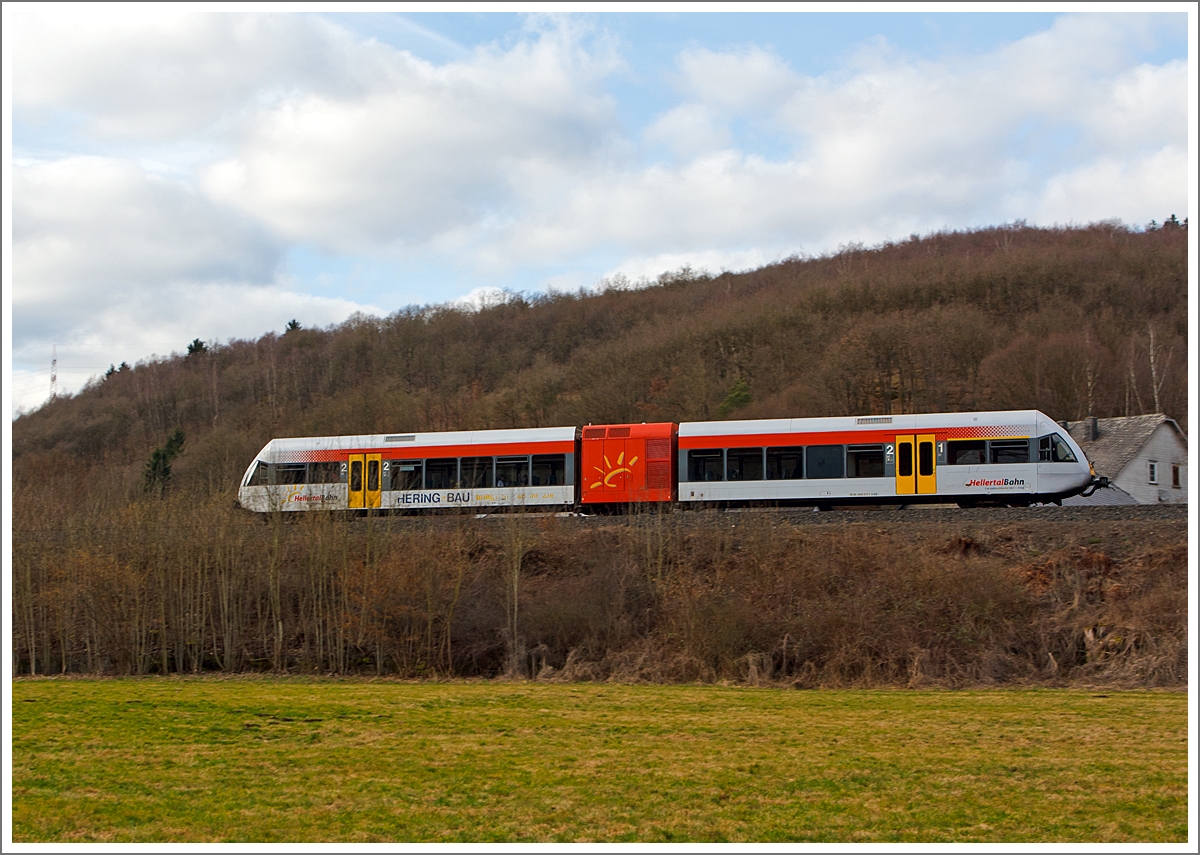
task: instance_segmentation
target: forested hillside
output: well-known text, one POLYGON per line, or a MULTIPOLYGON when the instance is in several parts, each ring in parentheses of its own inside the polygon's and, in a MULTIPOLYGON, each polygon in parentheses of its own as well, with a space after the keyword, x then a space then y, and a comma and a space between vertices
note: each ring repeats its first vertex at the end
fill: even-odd
POLYGON ((1186 535, 1182 521, 1152 532, 1144 523, 1019 530, 983 523, 968 537, 959 525, 916 532, 908 520, 818 535, 765 516, 735 527, 714 516, 651 513, 626 528, 594 529, 518 514, 485 521, 446 517, 404 522, 310 514, 261 521, 233 506, 240 475, 270 437, 621 422, 1036 407, 1059 419, 1162 411, 1183 420, 1187 401, 1187 225, 1140 231, 1096 224, 1078 229, 1001 228, 944 234, 712 277, 681 271, 638 289, 616 281, 595 293, 518 298, 477 311, 444 307, 404 309, 385 319, 358 317, 326 331, 296 325, 254 341, 180 343, 189 353, 123 367, 13 422, 13 635, 15 673, 126 673, 259 670, 422 675, 557 675, 562 679, 780 680, 804 685, 1112 681, 1135 685, 1178 685, 1186 681, 1186 535))
POLYGON ((329 330, 296 328, 253 341, 193 342, 186 353, 113 370, 77 394, 51 402, 14 423, 14 467, 64 461, 77 473, 95 464, 129 465, 135 482, 146 459, 179 426, 188 440, 173 472, 178 489, 229 490, 255 452, 273 436, 566 425, 602 422, 803 416, 1036 407, 1061 420, 1160 411, 1186 420, 1187 358, 1187 228, 1173 224, 1141 232, 1108 223, 1073 229, 1038 229, 1019 225, 961 233, 942 233, 870 249, 853 247, 828 257, 789 260, 751 272, 707 277, 680 270, 645 288, 612 281, 595 293, 520 297, 479 311, 447 307, 407 307, 386 318, 357 317, 329 330))

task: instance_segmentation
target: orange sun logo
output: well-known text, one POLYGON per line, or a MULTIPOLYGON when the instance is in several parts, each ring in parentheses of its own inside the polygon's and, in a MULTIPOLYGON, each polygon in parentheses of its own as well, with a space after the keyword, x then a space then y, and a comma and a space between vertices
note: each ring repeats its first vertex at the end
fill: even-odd
POLYGON ((614 486, 610 480, 621 473, 632 473, 631 467, 639 460, 635 455, 625 464, 624 459, 624 451, 618 456, 615 468, 605 454, 604 458, 605 470, 598 466, 593 468, 600 473, 601 478, 590 485, 590 489, 596 489, 603 485, 610 488, 614 486))

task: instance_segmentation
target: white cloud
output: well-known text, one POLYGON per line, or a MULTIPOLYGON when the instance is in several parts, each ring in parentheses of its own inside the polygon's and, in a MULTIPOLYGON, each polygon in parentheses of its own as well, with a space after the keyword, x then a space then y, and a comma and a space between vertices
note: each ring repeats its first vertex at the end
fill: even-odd
POLYGON ((1176 60, 1160 66, 1143 64, 1115 76, 1080 116, 1081 124, 1096 143, 1109 152, 1130 152, 1167 145, 1187 147, 1186 112, 1180 108, 1187 103, 1188 74, 1186 62, 1176 60))
POLYGON ((732 140, 728 125, 728 118, 707 105, 693 103, 682 105, 667 112, 648 127, 644 134, 645 141, 651 145, 663 145, 671 149, 678 157, 688 158, 728 147, 732 140))
MULTIPOLYGON (((281 327, 293 316, 317 327, 340 321, 356 311, 383 313, 378 307, 294 292, 274 281, 280 248, 259 226, 208 201, 186 185, 143 172, 131 163, 98 157, 77 157, 14 168, 13 266, 14 364, 25 371, 47 363, 53 346, 58 346, 60 388, 69 392, 111 362, 134 362, 148 354, 181 351, 194 337, 209 340, 256 336, 281 327)), ((24 384, 14 398, 14 406, 33 406, 45 399, 49 384, 24 384)))
POLYGON ((298 91, 349 91, 356 86, 355 74, 369 76, 378 47, 354 43, 345 32, 312 16, 214 13, 195 6, 147 5, 130 14, 119 14, 111 6, 33 4, 13 9, 12 25, 20 28, 20 37, 13 40, 14 105, 31 110, 73 111, 85 118, 85 128, 93 134, 143 140, 168 138, 201 131, 223 118, 232 118, 256 104, 270 103, 298 91))
POLYGON ((614 65, 583 50, 566 31, 551 31, 505 52, 495 48, 478 49, 470 60, 435 67, 404 53, 393 53, 384 73, 369 92, 341 98, 313 95, 288 99, 260 112, 235 154, 211 166, 203 183, 210 196, 259 219, 290 240, 305 240, 332 250, 360 251, 392 245, 410 246, 447 238, 505 213, 512 198, 514 177, 524 164, 546 162, 580 169, 597 156, 609 139, 613 118, 612 102, 595 85, 614 65))
POLYGON ((74 157, 14 169, 13 253, 14 309, 22 314, 21 329, 39 328, 51 323, 84 323, 96 306, 110 300, 112 294, 143 294, 149 299, 160 285, 182 281, 233 280, 270 281, 278 258, 278 247, 257 225, 217 207, 185 185, 145 173, 133 164, 101 157, 74 157))
POLYGON ((820 252, 851 241, 877 241, 935 229, 1049 217, 1056 222, 1116 218, 1140 223, 1147 209, 1179 210, 1187 163, 1170 153, 1186 149, 1186 63, 1131 67, 1121 59, 1140 36, 1137 21, 1108 17, 1063 18, 1046 31, 982 56, 932 61, 911 60, 878 43, 856 57, 852 65, 815 78, 794 75, 765 53, 692 51, 683 55, 689 99, 665 113, 646 132, 646 142, 673 145, 680 159, 631 169, 628 164, 596 162, 582 175, 542 163, 526 174, 518 210, 524 214, 481 238, 477 255, 484 266, 569 256, 599 245, 617 245, 639 257, 804 245, 820 252), (747 153, 736 139, 722 139, 739 112, 761 104, 777 104, 774 113, 758 120, 758 127, 783 132, 793 149, 771 159, 747 153), (744 82, 748 95, 740 100, 729 81, 744 82))
POLYGON ((627 258, 602 278, 611 281, 621 277, 633 283, 652 282, 665 273, 673 273, 688 267, 697 274, 717 275, 724 272, 737 272, 754 269, 780 261, 792 252, 775 251, 762 247, 752 249, 732 250, 708 250, 673 253, 627 258))
POLYGON ((798 76, 779 58, 759 48, 751 47, 740 51, 720 52, 703 49, 689 49, 681 52, 677 60, 681 78, 681 88, 695 99, 720 107, 733 113, 776 109, 800 84, 798 76))
MULTIPOLYGON (((633 172, 598 170, 571 180, 569 198, 561 205, 550 205, 505 233, 488 251, 495 253, 494 263, 502 263, 504 257, 525 259, 585 252, 592 246, 609 243, 656 255, 655 249, 676 252, 689 248, 700 250, 773 240, 801 222, 810 223, 829 214, 811 208, 793 191, 802 189, 807 170, 801 165, 772 163, 729 150, 699 157, 677 167, 660 165, 633 172)), ((541 181, 526 182, 534 190, 568 178, 543 174, 541 181)))
POLYGON ((447 305, 474 311, 502 305, 513 299, 513 294, 500 288, 489 286, 482 286, 472 290, 462 297, 449 301, 447 305))
MULTIPOLYGON (((75 32, 82 58, 63 71, 41 67, 49 82, 29 86, 28 103, 97 103, 92 112, 110 124, 170 123, 173 101, 195 102, 191 122, 232 111, 240 117, 224 153, 200 172, 203 194, 288 241, 304 241, 332 253, 422 253, 481 271, 560 259, 603 247, 636 254, 737 249, 763 239, 773 246, 790 235, 816 248, 881 234, 1027 217, 1048 182, 1091 164, 1185 142, 1186 64, 1132 67, 1122 59, 1141 36, 1137 16, 1069 16, 1046 30, 985 55, 933 62, 906 58, 881 41, 866 45, 843 67, 813 78, 796 73, 775 55, 754 46, 723 52, 691 47, 676 58, 683 101, 664 111, 640 134, 644 143, 673 151, 674 163, 638 164, 634 149, 618 137, 614 107, 602 84, 622 63, 602 41, 586 41, 568 18, 535 22, 527 36, 508 49, 490 45, 440 66, 376 43, 355 43, 346 32, 310 16, 189 15, 114 30, 114 39, 133 59, 118 61, 75 32), (783 139, 785 149, 768 158, 748 152, 739 136, 747 128, 783 139), (129 99, 105 100, 79 70, 96 64, 106 93, 127 77, 133 80, 129 99), (190 82, 181 88, 155 82, 141 70, 158 64, 190 82)), ((1109 216, 1126 216, 1115 195, 1109 216)))
POLYGON ((1032 212, 1033 217, 1040 223, 1078 224, 1102 220, 1118 207, 1127 222, 1142 226, 1153 219, 1160 222, 1174 212, 1181 220, 1188 215, 1187 149, 1176 146, 1167 146, 1158 151, 1131 158, 1104 158, 1055 176, 1047 183, 1032 212))
MULTIPOLYGON (((843 65, 820 75, 800 75, 776 55, 753 46, 724 51, 690 47, 676 58, 678 99, 633 133, 623 133, 608 82, 624 65, 602 33, 577 29, 575 18, 535 19, 515 42, 475 48, 440 66, 352 33, 316 16, 209 13, 202 7, 158 6, 124 15, 102 7, 6 6, 5 23, 14 27, 14 106, 19 158, 13 168, 14 344, 78 346, 99 364, 182 348, 190 339, 257 335, 297 316, 306 326, 333 323, 382 299, 330 300, 304 295, 278 272, 288 244, 304 243, 325 257, 437 272, 476 275, 481 286, 464 300, 493 299, 496 281, 513 282, 523 268, 570 270, 549 281, 558 288, 619 271, 634 280, 687 266, 716 272, 768 263, 803 248, 818 253, 845 243, 1023 219, 1045 223, 1117 218, 1139 223, 1186 211, 1188 63, 1137 64, 1148 26, 1139 15, 1065 15, 1044 31, 982 55, 928 60, 907 57, 881 40, 867 43, 843 65)), ((398 275, 393 294, 417 287, 398 275)))
MULTIPOLYGON (((257 338, 269 331, 281 332, 291 318, 298 318, 305 327, 322 327, 342 322, 355 313, 385 315, 381 308, 338 298, 327 298, 288 290, 282 286, 240 282, 202 282, 175 282, 153 289, 110 292, 104 295, 79 294, 73 301, 63 304, 64 314, 55 314, 52 307, 14 341, 13 356, 18 381, 13 391, 13 408, 33 409, 47 399, 49 387, 48 367, 53 347, 57 349, 59 391, 71 393, 112 364, 136 362, 157 355, 186 352, 187 345, 196 337, 208 342, 257 338)), ((30 309, 14 307, 19 313, 28 314, 30 309)))

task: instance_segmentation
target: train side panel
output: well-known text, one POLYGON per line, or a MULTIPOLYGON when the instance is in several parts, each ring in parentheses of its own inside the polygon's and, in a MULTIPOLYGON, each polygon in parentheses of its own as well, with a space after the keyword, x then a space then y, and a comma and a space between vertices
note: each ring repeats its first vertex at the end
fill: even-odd
POLYGON ((267 444, 247 470, 238 493, 241 506, 256 512, 320 510, 417 510, 449 508, 524 506, 572 506, 575 501, 575 427, 540 429, 277 439, 267 444))
POLYGON ((680 502, 772 502, 805 504, 959 502, 965 504, 1019 504, 1052 500, 1084 490, 1093 477, 1080 450, 1071 443, 1073 453, 1054 451, 1069 441, 1052 421, 1036 411, 685 423, 680 425, 678 446, 679 496, 680 502))
POLYGON ((674 468, 677 427, 674 423, 591 425, 582 428, 580 442, 580 502, 586 505, 672 502, 675 497, 676 474, 674 468))

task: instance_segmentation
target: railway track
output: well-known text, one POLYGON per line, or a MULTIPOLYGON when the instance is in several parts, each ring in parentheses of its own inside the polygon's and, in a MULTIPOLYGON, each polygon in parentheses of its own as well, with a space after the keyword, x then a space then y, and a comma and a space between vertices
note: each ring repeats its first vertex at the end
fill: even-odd
MULTIPOLYGON (((780 521, 795 525, 885 524, 889 526, 951 524, 976 526, 1003 525, 1020 522, 1043 522, 1055 524, 1083 524, 1108 522, 1188 522, 1188 505, 1084 506, 1037 506, 1026 508, 962 508, 940 505, 844 508, 822 511, 811 508, 672 508, 663 514, 664 519, 697 526, 752 517, 774 516, 780 521)), ((444 513, 378 516, 371 519, 340 517, 350 523, 352 530, 362 530, 371 525, 398 532, 410 527, 455 526, 466 523, 488 526, 500 525, 514 517, 509 513, 497 512, 484 514, 444 513)), ((573 512, 532 512, 521 515, 530 520, 554 520, 560 524, 580 527, 646 524, 659 518, 657 511, 642 510, 629 514, 585 514, 573 512)), ((24 531, 14 528, 13 542, 50 542, 71 540, 83 531, 52 528, 24 531)), ((204 527, 191 525, 156 526, 193 537, 203 536, 204 527)), ((303 530, 303 515, 289 514, 281 517, 285 528, 298 533, 303 530)), ((271 524, 270 518, 247 513, 245 525, 259 531, 271 524)), ((91 527, 87 530, 94 536, 98 529, 91 527)))
POLYGON ((926 506, 837 509, 821 512, 808 509, 783 509, 775 511, 792 523, 813 524, 867 522, 889 522, 893 523, 916 522, 940 523, 944 522, 1001 523, 1024 521, 1043 521, 1056 523, 1112 521, 1151 521, 1188 520, 1187 505, 1140 505, 1110 506, 1035 506, 1027 508, 982 508, 962 509, 955 506, 926 506))
MULTIPOLYGON (((1027 508, 980 508, 964 509, 948 505, 839 508, 823 511, 812 508, 674 508, 665 512, 664 519, 679 520, 690 525, 701 525, 741 518, 771 516, 793 525, 835 525, 861 523, 897 525, 967 524, 972 526, 1036 521, 1057 524, 1116 522, 1187 522, 1188 505, 1158 505, 1098 506, 1035 506, 1027 508)), ((656 511, 643 510, 630 514, 596 514, 537 512, 527 514, 527 518, 539 520, 554 519, 562 524, 581 526, 641 525, 659 518, 656 511)), ((484 525, 498 525, 511 518, 509 513, 490 513, 467 515, 422 515, 376 518, 373 524, 398 529, 415 524, 426 524, 438 520, 448 523, 466 518, 484 525)), ((359 518, 354 524, 365 527, 368 521, 359 518)))

